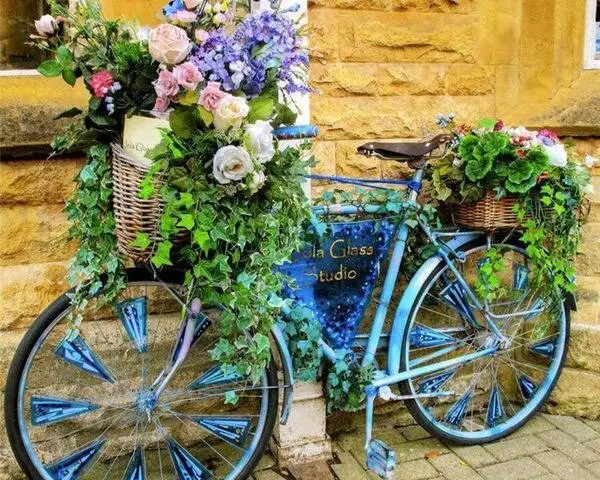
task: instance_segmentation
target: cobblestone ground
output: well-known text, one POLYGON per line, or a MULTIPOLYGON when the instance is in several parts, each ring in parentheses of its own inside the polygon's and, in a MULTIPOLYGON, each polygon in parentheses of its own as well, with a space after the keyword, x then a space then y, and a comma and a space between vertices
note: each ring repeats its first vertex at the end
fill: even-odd
MULTIPOLYGON (((576 480, 600 479, 600 421, 583 421, 570 417, 540 414, 520 430, 504 440, 482 446, 462 447, 446 444, 432 437, 420 427, 414 424, 405 412, 378 423, 374 436, 384 441, 395 449, 397 462, 394 478, 400 480, 422 480, 433 479, 464 480, 479 479, 490 480, 561 479, 576 480)), ((334 458, 332 462, 322 462, 292 467, 288 470, 277 471, 271 458, 265 457, 254 474, 255 480, 279 480, 283 478, 299 480, 327 480, 331 479, 352 480, 375 479, 366 469, 362 448, 363 436, 363 427, 356 424, 332 435, 334 458)))

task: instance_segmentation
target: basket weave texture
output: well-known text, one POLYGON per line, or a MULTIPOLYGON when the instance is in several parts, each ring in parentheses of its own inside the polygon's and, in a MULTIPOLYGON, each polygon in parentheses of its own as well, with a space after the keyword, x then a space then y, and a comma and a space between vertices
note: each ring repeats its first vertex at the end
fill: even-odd
POLYGON ((455 222, 460 225, 471 228, 489 230, 505 229, 518 227, 521 223, 517 218, 513 208, 517 201, 516 197, 508 196, 498 199, 493 192, 487 191, 482 199, 472 203, 459 204, 453 207, 453 214, 455 222))
MULTIPOLYGON (((124 151, 119 145, 112 145, 113 204, 116 226, 117 245, 119 252, 136 262, 147 262, 153 254, 156 243, 162 240, 159 231, 159 226, 163 205, 159 192, 161 186, 160 181, 155 181, 155 192, 150 199, 145 200, 138 197, 139 188, 148 171, 149 167, 124 151), (151 242, 149 248, 141 249, 130 246, 140 232, 148 234, 151 242)), ((189 235, 185 232, 177 235, 170 239, 174 245, 180 245, 189 241, 189 235)))

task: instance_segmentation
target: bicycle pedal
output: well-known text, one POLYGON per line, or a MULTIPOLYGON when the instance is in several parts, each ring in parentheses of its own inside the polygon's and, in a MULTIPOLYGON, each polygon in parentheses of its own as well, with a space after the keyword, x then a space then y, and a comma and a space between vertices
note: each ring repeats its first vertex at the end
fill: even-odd
POLYGON ((367 459, 367 465, 368 469, 379 477, 379 478, 392 480, 396 462, 395 455, 395 451, 380 440, 374 439, 369 442, 366 453, 367 459))

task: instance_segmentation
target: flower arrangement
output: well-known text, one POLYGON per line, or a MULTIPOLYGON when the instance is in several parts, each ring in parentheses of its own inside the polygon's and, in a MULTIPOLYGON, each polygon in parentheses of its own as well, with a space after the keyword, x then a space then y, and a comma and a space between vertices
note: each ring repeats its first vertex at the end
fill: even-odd
POLYGON ((176 264, 186 270, 187 296, 221 308, 221 338, 212 351, 214 359, 256 378, 270 360, 269 332, 279 315, 282 302, 277 295, 285 278, 272 267, 285 261, 300 244, 300 235, 311 210, 302 189, 303 176, 313 161, 306 155, 307 145, 280 149, 272 129, 295 122, 290 93, 310 91, 306 78, 308 58, 301 29, 281 10, 240 16, 234 2, 211 3, 199 0, 173 0, 162 9, 167 21, 151 30, 104 18, 97 0, 86 0, 71 11, 51 1, 52 15, 46 15, 37 22, 33 42, 51 56, 38 67, 43 76, 60 76, 72 86, 81 77, 90 94, 87 112, 73 109, 62 115, 81 118, 52 142, 56 151, 86 147, 89 159, 77 179, 77 189, 66 210, 73 223, 70 234, 80 245, 71 269, 71 278, 79 286, 72 298, 75 306, 84 306, 87 295, 100 293, 110 303, 124 285, 124 259, 117 251, 112 203, 111 144, 119 142, 124 117, 144 110, 169 121, 169 127, 162 130, 162 142, 146 154, 152 166, 139 187, 139 198, 149 199, 158 193, 164 204, 157 237, 141 231, 131 245, 140 249, 153 248, 151 262, 156 268, 176 264), (175 249, 171 238, 182 231, 189 233, 190 243, 175 249))
MULTIPOLYGON (((491 192, 498 201, 507 198, 515 199, 514 211, 519 225, 515 229, 521 231, 520 236, 533 263, 535 283, 549 300, 556 300, 575 290, 573 262, 581 242, 586 194, 593 192, 588 169, 597 162, 590 155, 581 162, 554 133, 548 130, 534 131, 522 127, 509 127, 496 120, 483 120, 475 127, 456 123, 453 115, 437 115, 436 124, 451 133, 452 139, 448 154, 430 169, 428 194, 440 203, 451 207, 457 204, 472 204, 491 192)), ((504 293, 497 289, 496 277, 503 268, 502 254, 496 249, 490 249, 487 264, 481 268, 481 277, 477 287, 481 295, 489 301, 497 298, 504 293)))

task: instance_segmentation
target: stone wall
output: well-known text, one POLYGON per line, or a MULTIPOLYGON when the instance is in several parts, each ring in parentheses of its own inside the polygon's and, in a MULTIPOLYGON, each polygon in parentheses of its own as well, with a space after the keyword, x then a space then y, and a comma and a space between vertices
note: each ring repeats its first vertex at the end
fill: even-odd
MULTIPOLYGON (((312 80, 319 92, 312 96, 313 122, 321 128, 322 136, 315 149, 320 162, 316 169, 318 173, 390 178, 404 173, 404 169, 391 163, 355 156, 356 146, 369 139, 415 138, 432 132, 434 114, 452 111, 467 122, 483 117, 496 117, 534 127, 549 125, 562 132, 587 136, 578 142, 580 151, 600 155, 600 116, 600 71, 581 71, 584 0, 311 0, 309 19, 313 62, 312 80)), ((0 161, 0 393, 15 346, 34 317, 66 288, 65 270, 74 248, 66 244, 67 225, 61 208, 72 187, 71 180, 83 162, 79 159, 0 161)), ((586 242, 578 262, 579 312, 575 313, 569 362, 549 407, 553 411, 596 417, 600 416, 600 209, 600 196, 596 196, 586 231, 586 242)), ((11 143, 37 143, 48 134, 48 121, 43 125, 36 121, 84 99, 83 92, 41 77, 0 77, 0 136, 11 143)), ((120 2, 104 0, 108 16, 120 15, 150 23, 163 0, 120 2)), ((5 445, 0 431, 0 479, 7 470, 3 465, 5 445)), ((593 180, 600 192, 600 176, 593 180)))

